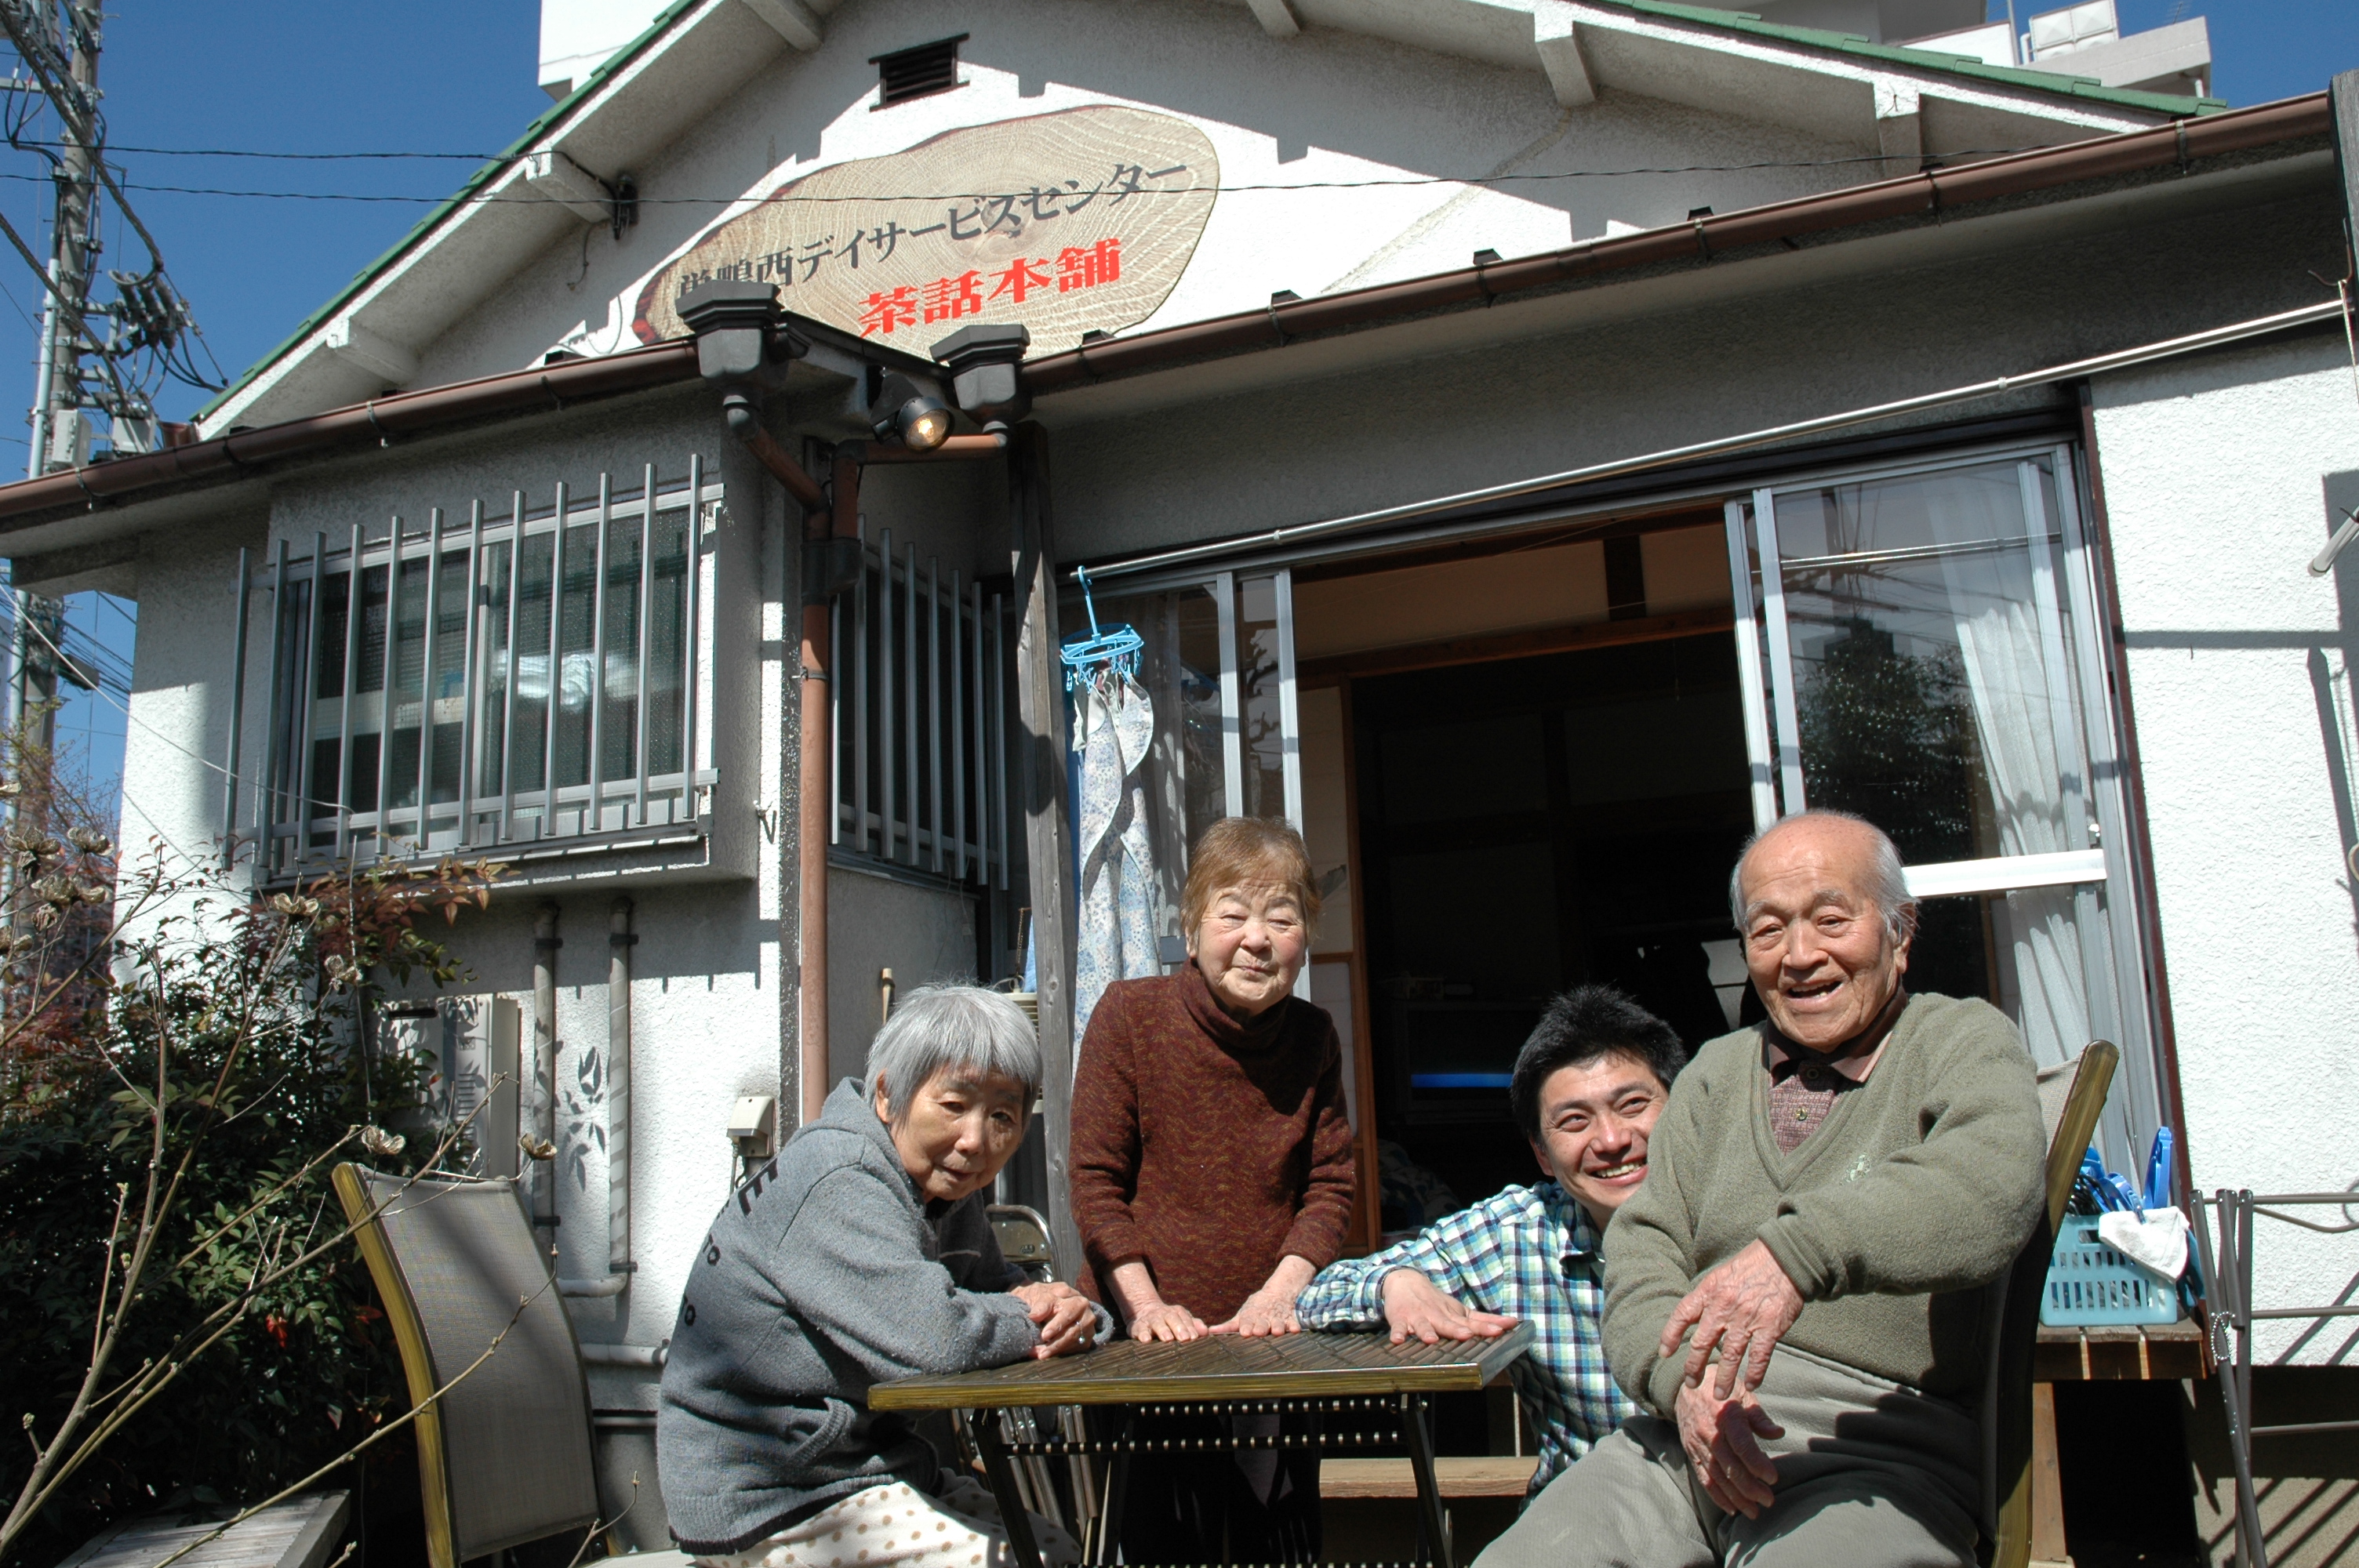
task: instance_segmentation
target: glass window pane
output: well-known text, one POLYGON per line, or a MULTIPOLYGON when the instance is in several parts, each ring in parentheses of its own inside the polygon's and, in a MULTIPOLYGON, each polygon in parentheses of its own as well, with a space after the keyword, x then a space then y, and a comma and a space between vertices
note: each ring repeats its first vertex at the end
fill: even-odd
POLYGON ((1278 633, 1275 579, 1264 577, 1240 579, 1237 584, 1238 611, 1240 716, 1243 742, 1243 816, 1283 819, 1287 815, 1284 767, 1284 737, 1280 706, 1278 633))
POLYGON ((658 514, 649 551, 654 576, 649 597, 648 656, 645 700, 647 704, 648 772, 660 774, 678 771, 680 765, 682 669, 684 657, 682 633, 687 564, 686 551, 688 508, 680 508, 658 514))
POLYGON ((602 686, 601 777, 611 782, 634 776, 636 771, 637 676, 639 629, 640 524, 636 518, 610 520, 608 529, 605 568, 604 672, 602 686))
POLYGON ((515 753, 509 789, 518 792, 538 792, 545 786, 546 741, 551 684, 549 656, 553 532, 527 535, 520 550, 516 636, 517 641, 516 682, 511 733, 515 753))
POLYGON ((560 789, 584 784, 588 780, 591 705, 597 683, 593 668, 593 623, 597 543, 595 524, 577 524, 565 528, 561 565, 562 582, 559 611, 558 660, 556 693, 555 781, 560 789))
MULTIPOLYGON (((2060 547, 2049 518, 2027 514, 2023 465, 2013 460, 1904 477, 1781 492, 1775 504, 1792 656, 1800 745, 1809 804, 1854 810, 1886 827, 1912 864, 2088 848, 2081 795, 2082 766, 2072 682, 2060 678, 2069 645, 2052 576, 2060 547)), ((2045 479, 2046 460, 2029 465, 2045 479)))

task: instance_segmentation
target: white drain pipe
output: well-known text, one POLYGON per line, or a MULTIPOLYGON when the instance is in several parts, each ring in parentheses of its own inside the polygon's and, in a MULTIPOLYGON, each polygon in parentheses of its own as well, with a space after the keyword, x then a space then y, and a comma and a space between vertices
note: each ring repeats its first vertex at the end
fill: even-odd
POLYGON ((560 1280, 560 1294, 580 1299, 617 1296, 627 1287, 636 1268, 632 1257, 630 1206, 631 1153, 631 948, 638 939, 631 930, 633 905, 629 898, 617 896, 611 906, 608 1040, 606 1103, 609 1242, 607 1274, 592 1281, 560 1280))

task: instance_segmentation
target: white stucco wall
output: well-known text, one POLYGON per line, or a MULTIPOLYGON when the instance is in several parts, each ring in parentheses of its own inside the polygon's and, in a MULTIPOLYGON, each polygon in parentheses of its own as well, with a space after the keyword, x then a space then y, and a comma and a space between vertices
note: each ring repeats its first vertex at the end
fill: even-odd
MULTIPOLYGON (((698 199, 766 191, 829 165, 903 151, 954 129, 1103 103, 1175 114, 1201 128, 1217 151, 1223 187, 1271 187, 1221 194, 1185 276, 1140 330, 1262 306, 1281 287, 1306 297, 1465 265, 1476 249, 1527 255, 1604 233, 1609 222, 1645 227, 1679 221, 1698 205, 1724 211, 1874 178, 1875 163, 1739 168, 1858 158, 1875 147, 1765 122, 1610 91, 1577 111, 1560 106, 1534 54, 1520 70, 1328 28, 1284 41, 1267 37, 1243 5, 1041 0, 977 9, 940 0, 879 0, 837 10, 816 53, 787 52, 657 157, 632 169, 643 196, 639 224, 619 239, 570 232, 527 264, 494 297, 419 351, 421 386, 530 363, 560 341, 593 354, 636 346, 628 323, 641 284, 660 265, 739 207, 698 199), (960 89, 875 112, 877 54, 962 32, 960 89), (1469 186, 1462 177, 1690 167, 1701 171, 1469 186)), ((946 330, 927 328, 898 345, 920 352, 946 330)))
MULTIPOLYGON (((2096 422, 2128 656, 2195 1186, 2313 1193, 2359 1185, 2359 888, 2344 856, 2359 841, 2351 813, 2359 732, 2353 684, 2359 647, 2359 555, 2322 579, 2304 569, 2328 535, 2324 476, 2359 470, 2359 407, 2342 341, 2321 337, 2114 375, 2098 384, 2096 422)), ((2330 1302, 2345 1292, 2359 1257, 2351 1238, 2316 1236, 2257 1220, 2256 1303, 2281 1305, 2330 1302)), ((2295 1326, 2262 1325, 2261 1356, 2324 1362, 2344 1336, 2332 1332, 2290 1353, 2295 1326)))
POLYGON ((977 973, 976 906, 968 897, 876 872, 836 867, 830 871, 829 1036, 831 1082, 864 1073, 868 1047, 882 1022, 881 969, 892 968, 897 998, 924 984, 974 980, 977 973))

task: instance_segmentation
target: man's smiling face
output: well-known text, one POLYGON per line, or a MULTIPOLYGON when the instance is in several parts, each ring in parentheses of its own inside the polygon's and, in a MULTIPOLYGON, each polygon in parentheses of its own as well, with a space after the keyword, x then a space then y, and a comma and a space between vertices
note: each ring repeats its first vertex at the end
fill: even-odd
POLYGON ((1533 1148, 1541 1166, 1587 1211, 1593 1223, 1603 1227, 1646 1178, 1647 1142, 1669 1091, 1644 1059, 1616 1049, 1588 1063, 1560 1067, 1546 1078, 1540 1091, 1540 1141, 1533 1148))
POLYGON ((1874 895, 1875 840, 1861 825, 1838 819, 1803 817, 1773 829, 1752 849, 1741 869, 1745 951, 1750 978, 1774 1025, 1793 1044, 1817 1052, 1830 1052, 1870 1027, 1892 999, 1908 967, 1909 937, 1895 934, 1874 895))

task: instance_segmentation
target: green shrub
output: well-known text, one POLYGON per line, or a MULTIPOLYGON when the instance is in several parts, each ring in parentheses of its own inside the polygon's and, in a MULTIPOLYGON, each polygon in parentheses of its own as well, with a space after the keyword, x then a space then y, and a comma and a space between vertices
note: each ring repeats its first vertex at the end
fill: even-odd
POLYGON ((408 1407, 385 1325, 326 1177, 334 1157, 408 1170, 451 1149, 407 1148, 378 1129, 422 1101, 419 1066, 370 1044, 380 987, 446 984, 460 973, 418 917, 483 903, 495 867, 446 865, 429 873, 389 868, 240 903, 211 876, 148 874, 76 983, 97 1000, 81 1008, 43 1005, 22 977, 54 971, 19 950, 12 1029, 0 1041, 0 1412, 33 1437, 0 1445, 0 1499, 13 1506, 0 1556, 49 1563, 110 1520, 173 1501, 212 1507, 255 1501, 302 1477, 408 1407), (46 1486, 93 1436, 101 1438, 37 1510, 27 1509, 28 1476, 46 1486), (60 1445, 59 1429, 94 1393, 86 1417, 60 1445), (52 1449, 47 1479, 31 1476, 41 1446, 52 1449), (144 1255, 130 1298, 122 1296, 127 1267, 144 1255), (104 1345, 103 1375, 88 1378, 95 1346, 104 1345))

